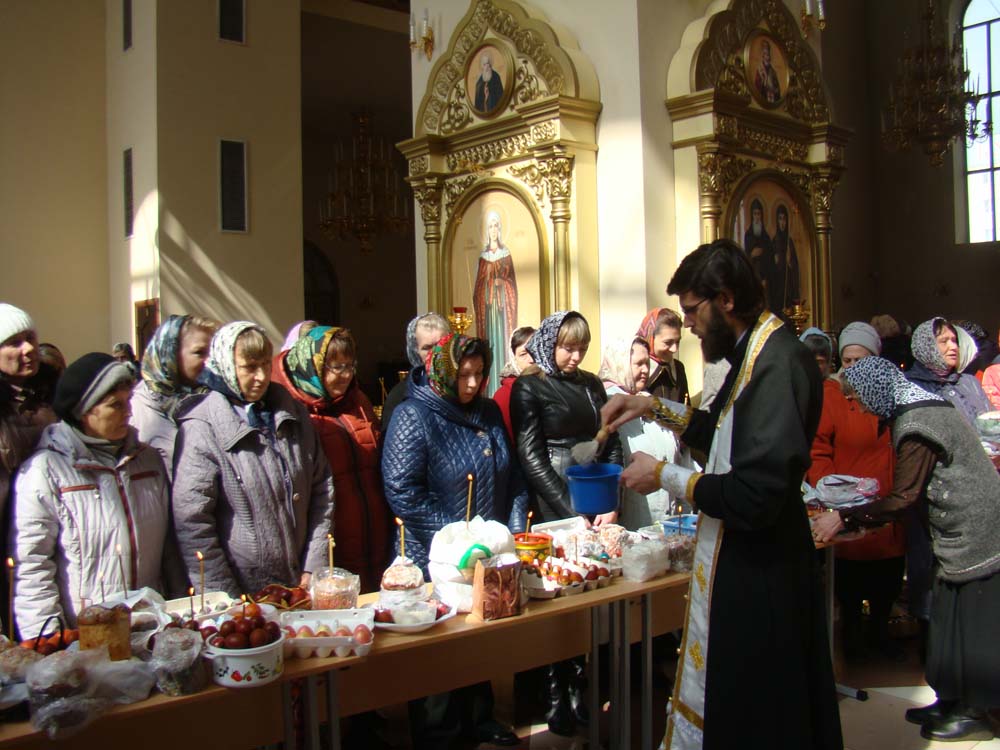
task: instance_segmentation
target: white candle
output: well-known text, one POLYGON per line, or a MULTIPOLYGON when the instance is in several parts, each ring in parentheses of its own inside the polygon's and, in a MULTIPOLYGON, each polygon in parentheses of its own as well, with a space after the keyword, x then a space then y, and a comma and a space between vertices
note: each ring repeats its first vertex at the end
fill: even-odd
POLYGON ((804 0, 804 5, 805 15, 808 16, 812 15, 812 0, 804 0))
POLYGON ((414 16, 411 12, 410 16, 409 29, 409 40, 411 44, 415 43, 416 39, 415 24, 414 16))
POLYGON ((422 38, 426 39, 428 37, 429 19, 429 13, 427 8, 425 7, 423 17, 422 38))
POLYGON ((817 0, 817 18, 820 22, 825 20, 825 13, 824 0, 817 0))

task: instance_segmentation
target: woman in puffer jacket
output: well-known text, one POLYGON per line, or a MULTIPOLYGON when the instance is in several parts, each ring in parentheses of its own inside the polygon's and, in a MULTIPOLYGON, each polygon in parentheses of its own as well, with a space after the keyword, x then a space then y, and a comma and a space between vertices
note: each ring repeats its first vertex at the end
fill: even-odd
POLYGON ((282 386, 270 383, 273 349, 260 326, 242 320, 222 326, 212 339, 210 357, 201 379, 211 390, 177 414, 178 432, 175 449, 173 513, 182 554, 192 581, 198 573, 197 550, 204 554, 206 588, 231 594, 254 593, 270 583, 308 586, 311 571, 326 564, 327 534, 332 532, 333 486, 328 462, 306 410, 282 386))
MULTIPOLYGON (((497 404, 482 395, 491 359, 489 345, 481 339, 447 334, 430 350, 425 367, 415 367, 408 379, 408 397, 398 406, 387 431, 382 460, 385 494, 392 510, 406 524, 406 554, 426 572, 431 539, 444 525, 465 519, 470 473, 473 477, 472 515, 505 523, 513 532, 522 530, 526 520, 527 492, 497 404)), ((489 681, 409 703, 413 747, 424 749, 454 746, 464 726, 470 728, 471 740, 503 745, 519 744, 516 736, 492 718, 493 699, 489 681)))
POLYGON ((141 379, 133 390, 131 402, 132 412, 131 424, 135 427, 141 440, 158 450, 163 457, 168 472, 172 471, 174 447, 177 430, 175 416, 182 403, 193 395, 207 390, 198 380, 208 356, 211 339, 218 326, 213 322, 197 316, 185 315, 172 315, 158 327, 146 348, 141 365, 141 379))
POLYGON ((488 344, 480 339, 448 334, 431 350, 426 366, 411 371, 407 399, 400 404, 386 434, 382 463, 385 496, 394 514, 406 524, 406 554, 426 572, 431 538, 443 525, 465 519, 469 474, 473 475, 472 515, 507 524, 512 531, 524 530, 528 497, 521 472, 511 448, 499 409, 493 401, 481 395, 491 357, 488 344))
MULTIPOLYGON (((594 374, 578 369, 591 343, 589 327, 584 317, 575 311, 561 311, 544 319, 526 347, 536 363, 526 369, 514 384, 511 399, 511 415, 519 457, 533 496, 545 521, 575 517, 566 479, 566 469, 573 464, 571 448, 578 443, 594 439, 601 426, 600 410, 607 400, 604 386, 594 374)), ((548 666, 547 689, 548 710, 546 716, 550 732, 564 736, 572 736, 577 722, 584 724, 590 720, 582 694, 584 678, 582 659, 572 659, 548 666)), ((617 432, 608 438, 597 457, 599 462, 622 463, 622 451, 619 437, 617 432)), ((597 527, 617 521, 617 510, 587 520, 597 527)))
POLYGON ((169 484, 159 452, 139 442, 134 429, 129 426, 129 401, 133 380, 128 368, 105 353, 90 353, 68 366, 57 386, 53 407, 60 420, 43 431, 36 452, 23 464, 17 475, 10 543, 15 563, 15 615, 21 635, 32 638, 49 615, 60 615, 68 627, 73 627, 84 600, 89 603, 100 602, 102 590, 107 594, 149 586, 168 595, 177 592, 179 567, 170 530, 169 484))
POLYGON ((376 591, 391 552, 392 519, 383 492, 379 461, 379 427, 370 401, 356 382, 356 345, 349 329, 318 325, 308 330, 289 349, 275 357, 272 381, 285 387, 292 396, 307 409, 332 470, 336 500, 334 523, 337 530, 336 549, 338 565, 360 575, 362 592, 376 591))

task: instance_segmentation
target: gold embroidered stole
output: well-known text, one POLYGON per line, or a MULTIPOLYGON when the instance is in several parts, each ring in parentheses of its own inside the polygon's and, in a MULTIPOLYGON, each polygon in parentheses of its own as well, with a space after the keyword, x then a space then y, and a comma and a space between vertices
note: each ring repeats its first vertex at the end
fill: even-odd
MULTIPOLYGON (((702 747, 704 725, 706 670, 709 643, 708 638, 712 591, 717 561, 724 530, 721 520, 699 513, 696 542, 683 636, 670 712, 663 745, 670 750, 696 750, 702 747)), ((755 362, 770 335, 784 324, 773 315, 764 311, 750 333, 748 348, 733 388, 719 418, 705 470, 705 474, 723 474, 730 471, 733 428, 733 404, 751 378, 755 362)))

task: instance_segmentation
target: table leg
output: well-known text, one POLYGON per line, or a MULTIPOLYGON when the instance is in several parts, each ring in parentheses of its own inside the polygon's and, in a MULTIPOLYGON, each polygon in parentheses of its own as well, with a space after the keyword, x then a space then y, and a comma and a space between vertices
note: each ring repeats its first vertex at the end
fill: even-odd
POLYGON ((620 728, 619 724, 620 710, 620 671, 621 667, 619 645, 619 631, 618 602, 612 602, 608 604, 609 610, 609 639, 608 643, 609 661, 609 701, 610 705, 609 716, 609 745, 613 748, 618 746, 620 728))
POLYGON ((326 673, 328 733, 329 750, 340 750, 341 746, 339 711, 338 674, 336 670, 331 670, 326 673))
POLYGON ((642 686, 641 699, 641 750, 649 750, 653 747, 652 736, 652 597, 648 594, 644 594, 641 599, 642 628, 641 633, 642 686))
POLYGON ((305 736, 306 750, 319 750, 319 721, 317 687, 317 679, 315 675, 311 675, 305 678, 305 702, 304 706, 305 726, 305 736))
POLYGON ((621 623, 620 630, 620 643, 622 663, 621 700, 620 722, 621 732, 621 748, 630 748, 631 713, 630 704, 631 693, 630 689, 631 685, 630 671, 631 661, 631 653, 630 602, 626 598, 619 602, 621 623))
POLYGON ((600 607, 592 607, 590 611, 591 619, 591 644, 589 668, 588 674, 589 678, 589 711, 590 715, 589 732, 589 750, 597 750, 600 746, 599 732, 600 718, 600 673, 599 666, 600 630, 600 607))
POLYGON ((294 750, 296 745, 292 693, 291 691, 292 687, 291 681, 285 681, 282 686, 282 710, 283 718, 284 738, 283 742, 284 750, 294 750))

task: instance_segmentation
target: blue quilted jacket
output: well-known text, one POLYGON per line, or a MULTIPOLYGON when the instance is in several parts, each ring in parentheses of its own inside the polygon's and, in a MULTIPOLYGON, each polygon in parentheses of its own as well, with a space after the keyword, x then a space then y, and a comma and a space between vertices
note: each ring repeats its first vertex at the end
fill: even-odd
POLYGON ((499 408, 491 399, 479 397, 467 409, 438 396, 428 386, 424 369, 415 368, 409 377, 407 398, 396 408, 385 439, 382 462, 385 496, 394 514, 403 520, 406 528, 406 554, 426 572, 432 535, 445 525, 465 518, 468 489, 468 473, 473 475, 472 515, 506 523, 512 531, 523 531, 526 518, 528 494, 517 459, 510 446, 499 408))

